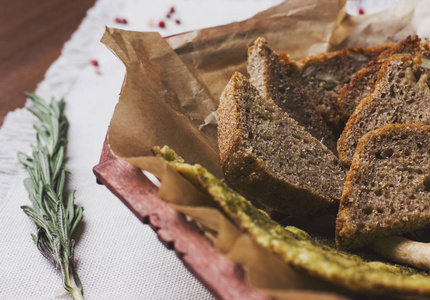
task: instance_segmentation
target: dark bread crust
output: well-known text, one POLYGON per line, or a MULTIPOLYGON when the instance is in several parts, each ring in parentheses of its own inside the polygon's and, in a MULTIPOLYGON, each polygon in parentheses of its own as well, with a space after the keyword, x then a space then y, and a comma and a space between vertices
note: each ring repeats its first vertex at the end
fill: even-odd
POLYGON ((338 92, 350 79, 353 74, 366 66, 386 49, 390 47, 388 44, 384 46, 370 47, 366 48, 360 47, 349 48, 333 52, 323 53, 313 56, 305 57, 296 63, 298 72, 297 79, 313 101, 317 108, 317 111, 322 114, 324 120, 337 138, 341 133, 346 121, 343 116, 339 111, 337 107, 338 92))
POLYGON ((368 133, 362 137, 358 145, 344 188, 336 224, 336 242, 339 249, 351 249, 367 245, 379 237, 394 235, 399 235, 426 227, 430 224, 430 178, 429 174, 430 166, 430 126, 418 124, 390 124, 368 133))
POLYGON ((359 140, 366 133, 379 127, 392 123, 411 123, 430 124, 430 90, 428 84, 428 74, 429 70, 420 68, 419 61, 414 61, 410 54, 396 54, 386 59, 378 74, 378 78, 371 93, 366 98, 361 101, 348 121, 343 132, 338 141, 338 152, 340 160, 347 166, 351 165, 352 159, 359 140))
MULTIPOLYGON (((307 66, 311 64, 325 63, 333 59, 338 58, 342 59, 343 61, 347 60, 351 60, 355 61, 359 65, 365 64, 369 64, 383 52, 394 45, 387 45, 389 44, 372 47, 352 47, 336 51, 329 52, 325 52, 315 55, 302 58, 297 63, 298 68, 302 71, 307 66)), ((351 70, 347 70, 345 71, 351 72, 351 70)))
POLYGON ((340 90, 337 101, 337 107, 346 120, 352 115, 355 109, 362 100, 372 91, 378 77, 378 74, 385 60, 395 54, 408 53, 414 56, 418 53, 424 57, 430 57, 430 49, 427 41, 417 36, 409 36, 397 44, 385 50, 365 68, 361 69, 353 75, 350 82, 345 84, 340 90))
MULTIPOLYGON (((297 216, 301 216, 312 213, 322 208, 338 202, 341 195, 341 187, 347 174, 340 164, 336 157, 324 146, 284 113, 269 99, 263 99, 245 77, 239 73, 235 73, 226 87, 221 97, 219 107, 217 111, 218 117, 218 142, 222 168, 225 174, 226 179, 248 198, 260 201, 265 205, 286 213, 297 216), (244 113, 249 114, 253 112, 245 112, 249 107, 245 107, 247 101, 251 102, 249 106, 262 107, 272 115, 276 124, 272 133, 274 139, 280 140, 284 145, 285 149, 277 149, 282 157, 288 160, 288 137, 281 136, 279 132, 287 127, 294 131, 296 135, 301 137, 304 143, 309 143, 318 151, 327 165, 332 164, 323 171, 311 175, 320 178, 324 174, 329 177, 328 173, 333 176, 333 180, 321 180, 322 185, 328 185, 318 190, 311 187, 305 182, 292 182, 300 176, 296 176, 292 179, 282 175, 273 166, 276 157, 271 157, 269 153, 265 153, 263 143, 254 143, 262 149, 249 149, 248 141, 256 139, 261 137, 251 137, 245 127, 249 121, 244 117, 244 113), (327 194, 323 195, 323 189, 327 194), (261 152, 260 156, 256 153, 261 152)), ((295 158, 302 161, 308 163, 307 158, 295 158)))
POLYGON ((365 68, 360 70, 353 75, 350 82, 345 84, 339 91, 338 96, 337 103, 337 107, 341 115, 344 120, 348 120, 351 116, 358 105, 373 89, 376 82, 381 65, 377 63, 373 63, 365 68))
POLYGON ((296 66, 293 62, 286 59, 283 60, 270 48, 266 39, 259 37, 248 50, 248 61, 247 68, 250 75, 250 81, 259 91, 263 98, 267 98, 272 99, 275 103, 279 107, 308 131, 313 136, 329 148, 332 152, 337 153, 336 145, 336 141, 331 131, 326 124, 310 98, 296 79, 294 73, 297 73, 296 66))

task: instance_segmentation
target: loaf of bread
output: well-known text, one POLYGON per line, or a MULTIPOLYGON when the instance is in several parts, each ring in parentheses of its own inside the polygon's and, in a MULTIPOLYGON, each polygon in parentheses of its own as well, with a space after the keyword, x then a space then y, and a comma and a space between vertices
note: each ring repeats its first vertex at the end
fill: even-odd
POLYGON ((336 238, 337 246, 342 249, 351 249, 367 245, 379 237, 394 235, 399 235, 419 229, 430 225, 430 126, 415 124, 390 124, 365 134, 359 142, 346 182, 336 223, 336 238))
POLYGON ((290 215, 301 216, 315 212, 319 209, 339 202, 346 173, 337 157, 325 146, 279 108, 271 99, 263 98, 247 78, 239 73, 235 73, 222 94, 217 112, 218 118, 218 140, 221 163, 226 179, 242 193, 251 199, 259 201, 265 205, 290 215))
POLYGON ((291 61, 281 60, 279 56, 270 48, 265 38, 258 38, 253 45, 248 51, 248 61, 247 68, 250 75, 250 81, 259 91, 263 98, 272 99, 277 105, 300 125, 304 127, 312 136, 319 140, 336 154, 336 142, 332 133, 321 116, 316 110, 315 106, 307 94, 295 78, 295 64, 291 61))
POLYGON ((334 52, 322 53, 318 55, 306 57, 296 63, 298 71, 296 78, 310 97, 316 106, 317 110, 322 116, 334 134, 336 138, 340 135, 346 120, 337 108, 338 92, 345 84, 349 82, 352 75, 364 67, 390 46, 379 46, 366 48, 359 47, 346 49, 334 52))
POLYGON ((350 82, 344 85, 340 91, 337 102, 337 107, 347 120, 351 116, 357 106, 372 90, 376 82, 380 70, 385 60, 395 54, 408 53, 415 57, 417 54, 421 56, 425 59, 430 59, 430 48, 428 42, 428 40, 419 38, 418 36, 412 37, 410 36, 393 46, 389 48, 381 53, 378 58, 373 61, 369 66, 359 71, 352 77, 350 82))
POLYGON ((430 70, 422 67, 418 58, 414 61, 410 54, 396 54, 386 59, 378 75, 378 78, 373 90, 357 107, 353 114, 348 121, 342 134, 338 141, 338 152, 340 160, 347 166, 351 164, 353 156, 359 140, 365 134, 370 131, 391 123, 413 123, 430 124, 430 91, 428 74, 430 70))

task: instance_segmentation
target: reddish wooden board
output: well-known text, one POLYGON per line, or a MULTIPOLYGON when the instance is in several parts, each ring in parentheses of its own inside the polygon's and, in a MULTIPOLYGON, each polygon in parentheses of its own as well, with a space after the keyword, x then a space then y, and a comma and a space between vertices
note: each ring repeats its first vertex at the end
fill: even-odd
POLYGON ((187 221, 184 215, 169 206, 158 198, 158 188, 136 167, 112 155, 105 140, 100 161, 93 169, 99 183, 103 184, 114 194, 143 222, 150 225, 157 235, 160 241, 168 248, 173 250, 192 274, 201 281, 212 294, 219 299, 243 299, 268 300, 272 298, 250 288, 244 279, 244 273, 241 267, 218 252, 194 222, 187 221))

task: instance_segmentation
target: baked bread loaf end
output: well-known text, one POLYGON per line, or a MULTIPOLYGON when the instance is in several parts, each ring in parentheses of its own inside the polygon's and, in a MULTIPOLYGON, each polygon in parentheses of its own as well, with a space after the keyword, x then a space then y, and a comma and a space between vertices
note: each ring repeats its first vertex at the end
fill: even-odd
POLYGON ((217 112, 218 116, 218 141, 222 168, 228 181, 249 199, 256 200, 279 211, 297 216, 301 216, 315 212, 321 208, 338 203, 342 192, 342 187, 346 176, 346 172, 335 155, 326 147, 313 137, 278 107, 274 103, 271 99, 265 99, 261 97, 257 89, 240 73, 235 73, 222 94, 217 112))
POLYGON ((342 249, 350 249, 365 246, 380 237, 392 235, 399 235, 429 226, 430 218, 430 126, 415 124, 390 124, 366 134, 360 141, 350 170, 345 185, 336 224, 336 238, 337 246, 342 249))

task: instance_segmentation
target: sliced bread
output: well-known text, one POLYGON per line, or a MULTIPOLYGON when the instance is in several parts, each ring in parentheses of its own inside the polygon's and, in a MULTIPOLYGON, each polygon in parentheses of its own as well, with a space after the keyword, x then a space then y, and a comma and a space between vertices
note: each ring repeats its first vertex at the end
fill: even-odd
POLYGON ((360 247, 370 243, 379 237, 394 235, 398 235, 416 230, 430 225, 430 126, 415 124, 390 124, 368 133, 360 140, 354 159, 345 184, 340 207, 336 223, 336 238, 337 246, 342 249, 350 249, 360 247))
POLYGON ((417 53, 425 59, 430 59, 430 48, 428 42, 428 40, 419 38, 418 36, 411 37, 410 36, 384 51, 367 67, 359 71, 352 77, 350 82, 344 85, 340 91, 337 101, 337 106, 339 110, 343 115, 345 119, 348 119, 352 114, 358 105, 372 90, 376 82, 380 70, 385 60, 395 54, 408 53, 415 57, 417 53))
POLYGON ((316 106, 317 110, 323 117, 325 121, 333 132, 336 138, 339 136, 342 131, 345 121, 343 115, 338 111, 337 106, 338 92, 345 84, 349 82, 352 75, 367 65, 383 51, 390 46, 379 46, 366 48, 359 47, 346 49, 334 52, 322 53, 318 55, 306 57, 297 62, 298 73, 297 79, 304 89, 309 95, 316 106))
POLYGON ((341 160, 346 166, 350 165, 359 140, 363 135, 370 131, 391 123, 413 123, 430 124, 430 91, 428 74, 430 70, 422 67, 420 61, 414 60, 410 54, 396 54, 387 59, 379 72, 377 81, 373 90, 358 106, 348 121, 342 134, 338 141, 338 153, 341 160))
POLYGON ((222 94, 217 112, 218 118, 218 142, 222 168, 228 181, 247 197, 260 202, 279 211, 292 215, 301 216, 312 213, 323 207, 338 203, 342 192, 342 187, 346 176, 346 172, 337 157, 325 146, 285 113, 270 99, 263 98, 246 77, 239 73, 235 73, 222 94))
POLYGON ((316 108, 312 101, 295 78, 295 66, 293 63, 284 61, 270 48, 266 39, 260 37, 255 42, 253 46, 248 49, 248 61, 247 68, 250 75, 250 81, 259 91, 263 98, 269 98, 300 125, 304 127, 309 133, 319 140, 336 154, 336 142, 332 133, 324 121, 321 115, 316 110, 316 108))

